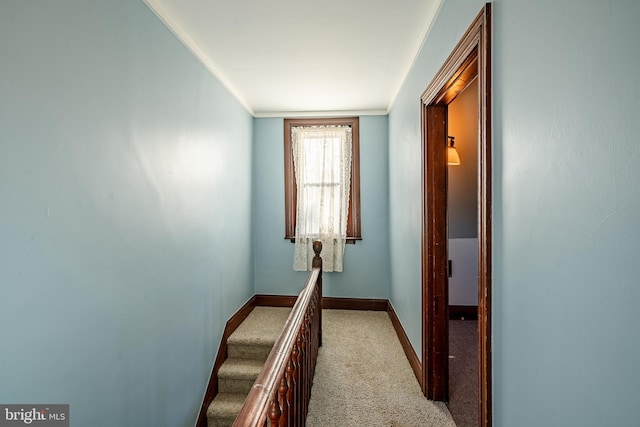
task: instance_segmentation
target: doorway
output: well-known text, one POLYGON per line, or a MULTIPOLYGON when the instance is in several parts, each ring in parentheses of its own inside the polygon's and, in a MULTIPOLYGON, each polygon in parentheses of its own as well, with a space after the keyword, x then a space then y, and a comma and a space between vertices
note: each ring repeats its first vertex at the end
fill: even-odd
POLYGON ((447 124, 451 148, 458 156, 457 163, 448 158, 447 177, 448 270, 449 346, 449 378, 448 407, 458 427, 478 427, 478 336, 477 332, 478 280, 477 196, 478 142, 478 81, 476 77, 447 107, 447 124))
POLYGON ((422 95, 423 175, 422 298, 422 335, 423 391, 426 397, 433 400, 449 401, 449 315, 447 182, 448 105, 476 78, 478 83, 478 129, 477 142, 478 164, 477 172, 478 306, 478 398, 479 426, 487 427, 492 425, 491 405, 491 153, 491 4, 486 4, 422 95))

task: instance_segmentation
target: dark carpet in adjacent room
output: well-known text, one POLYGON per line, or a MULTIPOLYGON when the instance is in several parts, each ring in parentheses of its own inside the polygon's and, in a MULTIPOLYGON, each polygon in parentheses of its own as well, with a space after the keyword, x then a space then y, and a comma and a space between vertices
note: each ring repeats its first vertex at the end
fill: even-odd
POLYGON ((449 409, 458 427, 478 427, 478 335, 477 333, 478 325, 477 320, 449 320, 449 409))

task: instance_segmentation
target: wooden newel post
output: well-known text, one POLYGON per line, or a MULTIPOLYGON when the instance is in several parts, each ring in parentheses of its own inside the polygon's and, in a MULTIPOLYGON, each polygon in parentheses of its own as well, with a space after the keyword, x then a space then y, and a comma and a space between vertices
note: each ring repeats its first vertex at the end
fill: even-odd
POLYGON ((322 243, 319 241, 313 241, 313 248, 315 255, 312 262, 312 267, 320 269, 317 282, 318 290, 318 317, 319 321, 318 338, 318 345, 322 347, 322 298, 323 294, 322 289, 322 257, 321 259, 322 243))
POLYGON ((313 244, 313 248, 315 255, 312 262, 312 267, 315 268, 322 268, 322 259, 320 256, 322 249, 322 243, 319 241, 314 241, 313 244))

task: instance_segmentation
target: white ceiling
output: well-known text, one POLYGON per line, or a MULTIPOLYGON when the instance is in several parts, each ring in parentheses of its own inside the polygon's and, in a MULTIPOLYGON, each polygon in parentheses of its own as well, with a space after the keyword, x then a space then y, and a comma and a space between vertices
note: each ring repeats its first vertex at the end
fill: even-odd
POLYGON ((393 102, 411 66, 442 0, 286 0, 144 0, 182 41, 241 102, 255 116, 274 116, 344 114, 385 114, 393 102))

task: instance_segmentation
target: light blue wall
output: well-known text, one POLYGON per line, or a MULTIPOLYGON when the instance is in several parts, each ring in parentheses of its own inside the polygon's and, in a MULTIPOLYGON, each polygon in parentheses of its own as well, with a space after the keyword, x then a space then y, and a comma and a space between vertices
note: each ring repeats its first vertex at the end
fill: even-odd
MULTIPOLYGON (((346 247, 343 273, 323 273, 323 291, 325 296, 364 298, 388 298, 390 281, 388 231, 388 174, 387 143, 388 127, 387 116, 360 116, 361 213, 363 240, 346 247)), ((254 208, 253 217, 256 294, 298 294, 306 279, 307 273, 293 271, 293 255, 294 245, 284 238, 284 126, 282 118, 259 118, 254 120, 254 208)))
MULTIPOLYGON (((637 41, 640 37, 640 2, 632 0, 610 2, 502 0, 494 3, 493 128, 494 132, 493 239, 493 318, 494 426, 575 426, 636 425, 640 416, 637 397, 640 393, 638 302, 640 298, 640 220, 640 142, 640 84, 633 71, 640 69, 637 41)), ((398 100, 390 113, 390 218, 392 270, 392 300, 416 349, 420 348, 419 324, 420 172, 419 97, 481 7, 481 2, 446 1, 398 100)))
POLYGON ((601 1, 532 2, 511 0, 495 2, 494 110, 495 154, 494 213, 494 365, 496 426, 570 426, 637 425, 640 419, 640 372, 638 365, 640 350, 640 261, 640 83, 636 71, 640 69, 640 2, 631 0, 601 1))
POLYGON ((0 307, 0 403, 70 403, 72 426, 193 426, 227 317, 254 293, 251 260, 251 165, 252 117, 209 73, 141 1, 115 0, 3 1, 0 14, 0 307))

